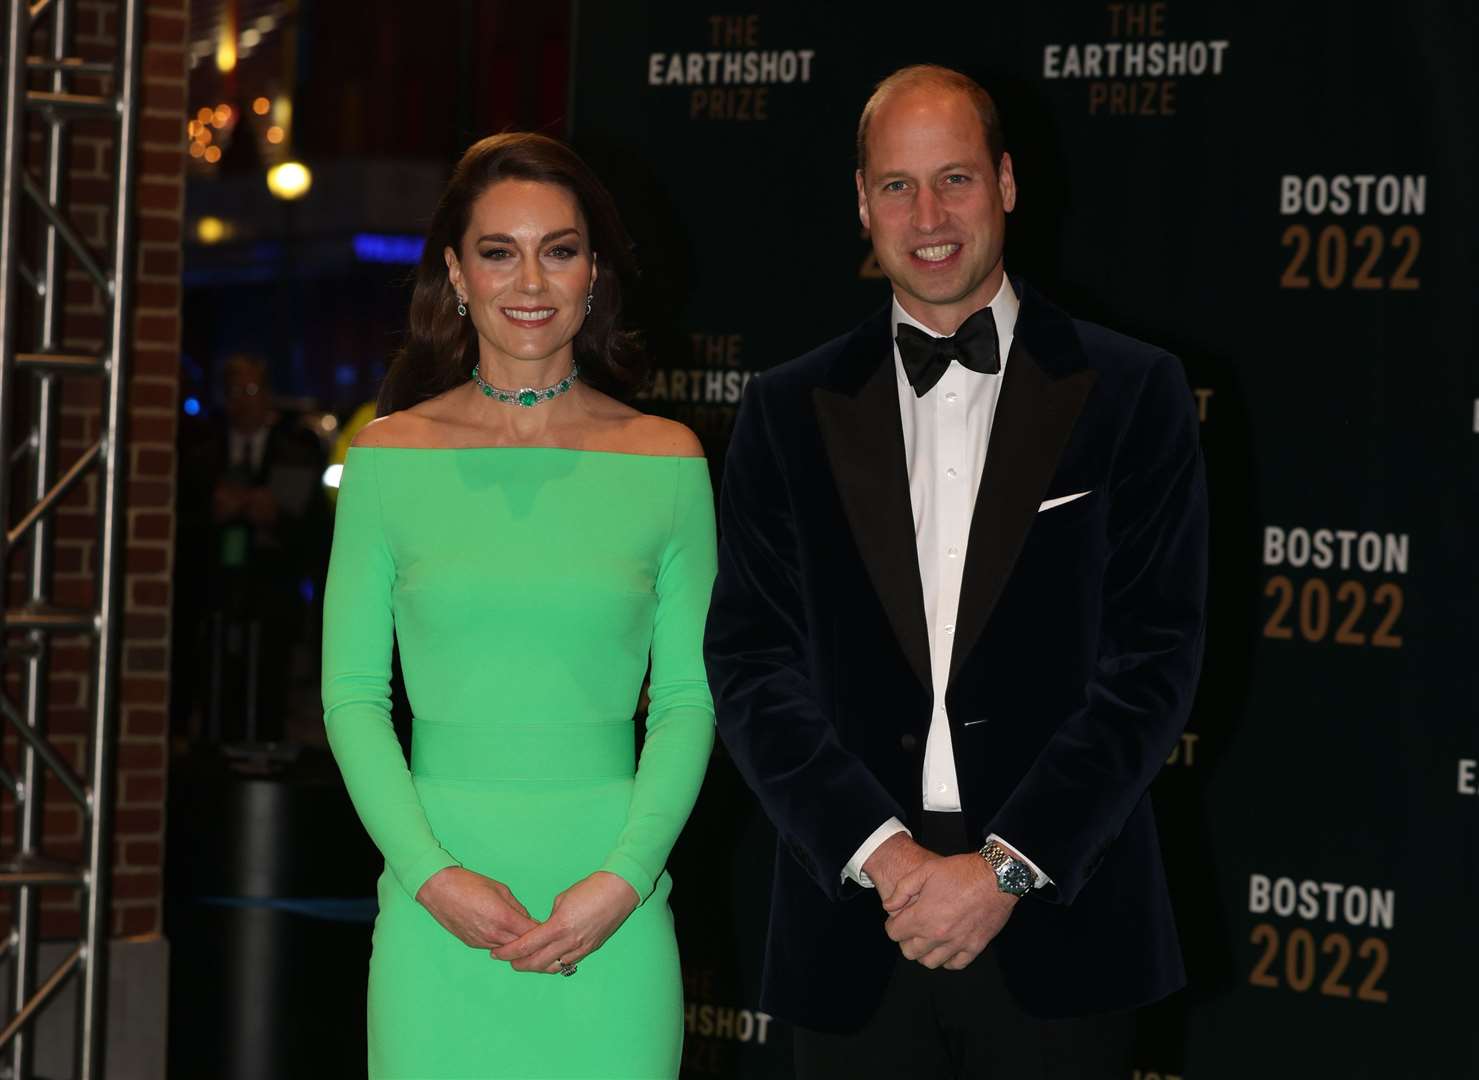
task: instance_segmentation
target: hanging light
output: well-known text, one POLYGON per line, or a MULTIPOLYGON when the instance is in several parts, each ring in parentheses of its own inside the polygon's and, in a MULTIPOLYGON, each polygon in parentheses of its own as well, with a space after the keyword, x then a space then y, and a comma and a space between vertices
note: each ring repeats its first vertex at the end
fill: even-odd
POLYGON ((203 216, 196 222, 196 235, 201 242, 208 245, 218 243, 227 237, 228 230, 226 223, 219 218, 212 216, 203 216))
POLYGON ((220 13, 220 21, 216 29, 215 61, 218 69, 222 74, 230 74, 237 65, 238 56, 237 7, 236 3, 226 3, 220 13))
POLYGON ((296 161, 288 161, 275 166, 268 170, 266 179, 268 188, 275 197, 287 201, 297 200, 308 192, 312 184, 312 174, 306 166, 296 161))

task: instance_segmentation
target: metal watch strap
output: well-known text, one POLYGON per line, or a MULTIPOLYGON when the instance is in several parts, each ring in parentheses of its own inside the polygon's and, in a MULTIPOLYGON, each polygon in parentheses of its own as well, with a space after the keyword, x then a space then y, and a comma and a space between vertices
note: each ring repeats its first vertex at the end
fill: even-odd
POLYGON ((999 874, 1008 861, 1012 861, 1012 857, 998 842, 993 840, 983 846, 979 853, 991 866, 994 871, 999 874))
POLYGON ((1003 892, 1020 897, 1031 891, 1035 886, 1035 876, 1025 864, 1016 858, 997 841, 993 840, 983 846, 979 853, 992 868, 997 880, 998 888, 1003 892))

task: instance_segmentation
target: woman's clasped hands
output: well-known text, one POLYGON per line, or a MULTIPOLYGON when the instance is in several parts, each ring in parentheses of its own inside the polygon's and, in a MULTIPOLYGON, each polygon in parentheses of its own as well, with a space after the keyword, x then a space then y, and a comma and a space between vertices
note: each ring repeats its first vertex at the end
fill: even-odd
POLYGON ((517 971, 555 974, 572 968, 603 945, 640 903, 635 890, 617 874, 598 870, 557 895, 548 919, 536 922, 505 884, 460 867, 448 867, 431 876, 418 893, 416 898, 441 925, 469 947, 487 949, 493 958, 509 963, 517 971))
POLYGON ((571 886, 555 897, 549 918, 514 941, 490 950, 493 958, 509 962, 518 971, 552 973, 571 968, 599 948, 615 932, 638 905, 639 898, 634 890, 622 877, 599 870, 571 886))

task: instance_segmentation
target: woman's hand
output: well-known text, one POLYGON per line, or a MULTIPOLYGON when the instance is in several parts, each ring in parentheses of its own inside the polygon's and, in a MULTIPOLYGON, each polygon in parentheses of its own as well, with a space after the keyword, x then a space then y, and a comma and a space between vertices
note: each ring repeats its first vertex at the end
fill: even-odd
POLYGON ((620 876, 599 870, 556 896, 549 918, 514 941, 490 950, 493 957, 511 963, 515 971, 557 973, 562 963, 573 966, 600 947, 638 906, 639 898, 633 888, 620 876))
POLYGON ((448 931, 471 948, 490 949, 509 944, 540 925, 531 918, 526 909, 505 885, 461 867, 451 866, 438 871, 421 886, 415 898, 448 931))

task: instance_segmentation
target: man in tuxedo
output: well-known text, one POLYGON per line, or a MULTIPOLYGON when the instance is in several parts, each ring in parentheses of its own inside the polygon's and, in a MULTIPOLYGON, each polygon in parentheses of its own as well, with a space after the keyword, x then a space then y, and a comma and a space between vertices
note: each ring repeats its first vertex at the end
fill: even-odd
POLYGON ((1200 665, 1206 588, 1206 498, 1194 404, 1178 360, 1161 350, 1067 316, 1003 268, 1004 227, 1017 195, 994 104, 979 84, 956 72, 926 65, 896 72, 877 87, 858 124, 858 211, 894 293, 891 305, 846 335, 752 380, 735 425, 721 493, 721 559, 705 641, 721 736, 779 832, 761 1005, 795 1024, 798 1075, 1126 1077, 1134 1009, 1182 986, 1183 970, 1147 789, 1184 729, 1200 665))

